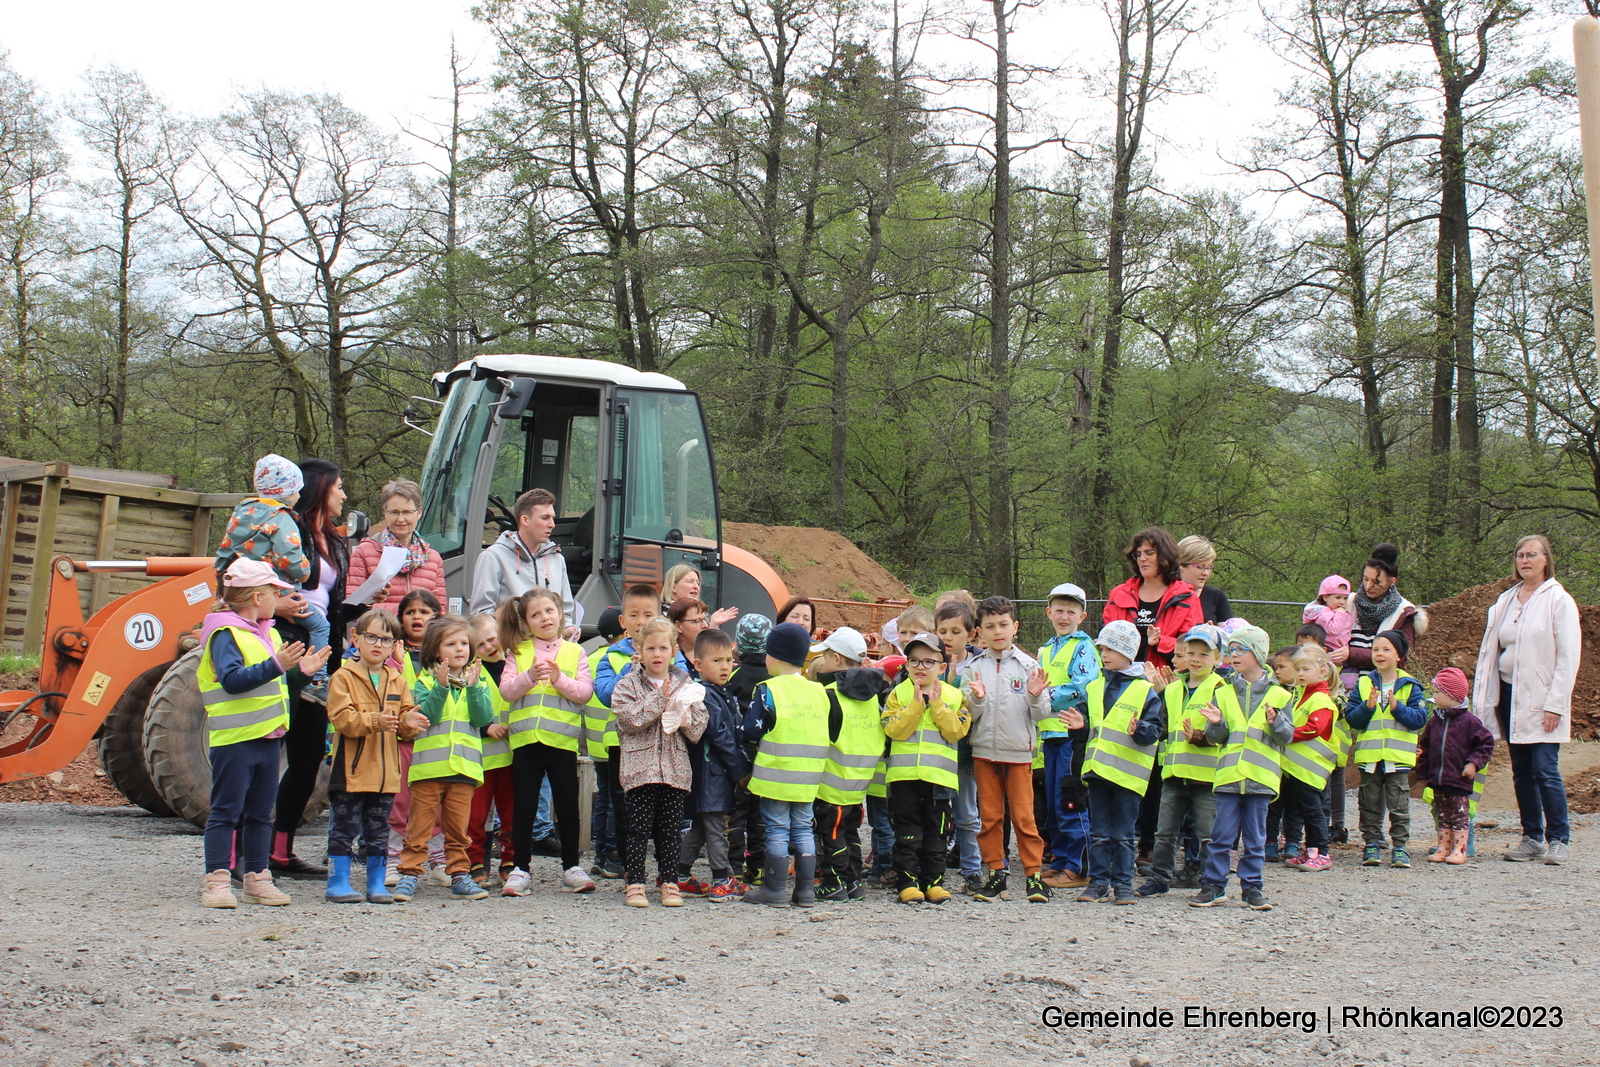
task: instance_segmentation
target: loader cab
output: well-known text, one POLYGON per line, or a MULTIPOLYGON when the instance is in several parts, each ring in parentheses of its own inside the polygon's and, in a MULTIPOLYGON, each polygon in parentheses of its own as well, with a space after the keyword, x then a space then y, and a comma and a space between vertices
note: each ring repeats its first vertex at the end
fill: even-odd
POLYGON ((721 535, 714 471, 699 398, 673 378, 603 361, 536 356, 483 356, 435 376, 435 389, 443 400, 423 476, 423 513, 418 532, 443 556, 452 609, 465 611, 470 600, 473 568, 479 553, 505 532, 517 529, 511 507, 518 495, 532 488, 545 488, 555 496, 557 521, 552 538, 564 555, 575 597, 591 627, 605 606, 619 602, 621 590, 634 581, 660 584, 667 569, 684 562, 701 569, 702 599, 714 607, 720 605, 721 535))

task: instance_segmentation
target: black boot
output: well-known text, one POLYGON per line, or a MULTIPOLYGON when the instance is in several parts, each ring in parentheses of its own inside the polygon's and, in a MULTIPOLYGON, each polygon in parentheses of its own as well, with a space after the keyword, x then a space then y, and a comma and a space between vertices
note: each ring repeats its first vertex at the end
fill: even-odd
POLYGON ((816 855, 801 855, 795 857, 795 886, 793 896, 793 902, 796 906, 804 908, 812 907, 816 904, 815 885, 815 874, 817 859, 816 855))
POLYGON ((787 908, 790 904, 787 888, 787 856, 782 856, 775 861, 768 856, 762 879, 762 884, 756 888, 749 889, 742 898, 746 904, 763 904, 774 907, 787 908))

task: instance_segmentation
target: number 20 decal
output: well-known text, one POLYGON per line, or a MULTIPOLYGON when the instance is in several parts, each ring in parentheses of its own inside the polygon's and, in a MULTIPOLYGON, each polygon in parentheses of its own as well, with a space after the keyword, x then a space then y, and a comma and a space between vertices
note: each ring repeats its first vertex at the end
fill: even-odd
POLYGON ((124 633, 127 641, 134 649, 142 651, 154 648, 161 640, 163 633, 162 622, 155 616, 148 613, 141 613, 129 619, 125 625, 124 633))

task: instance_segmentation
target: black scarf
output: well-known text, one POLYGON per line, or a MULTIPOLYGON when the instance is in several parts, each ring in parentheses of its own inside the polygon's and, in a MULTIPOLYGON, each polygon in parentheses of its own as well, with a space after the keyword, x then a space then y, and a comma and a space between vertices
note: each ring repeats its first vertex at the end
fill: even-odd
POLYGON ((1397 611, 1403 599, 1397 585, 1391 585, 1383 598, 1375 601, 1369 598, 1363 585, 1358 588, 1354 597, 1358 626, 1363 633, 1375 634, 1381 623, 1397 611))

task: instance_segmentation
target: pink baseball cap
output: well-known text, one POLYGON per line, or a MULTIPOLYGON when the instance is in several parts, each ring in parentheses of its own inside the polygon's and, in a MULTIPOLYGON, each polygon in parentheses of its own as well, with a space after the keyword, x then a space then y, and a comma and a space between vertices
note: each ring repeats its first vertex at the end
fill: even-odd
POLYGON ((1317 593, 1318 598, 1328 595, 1348 595, 1351 590, 1349 582, 1340 575, 1330 575, 1322 580, 1317 593))
POLYGON ((272 585, 279 588, 291 590, 295 587, 279 579, 270 566, 263 562, 237 557, 229 566, 223 575, 222 583, 225 587, 248 588, 272 585))

